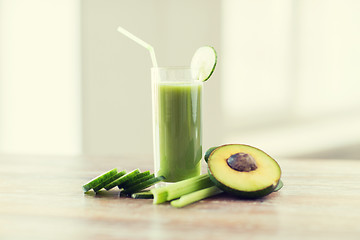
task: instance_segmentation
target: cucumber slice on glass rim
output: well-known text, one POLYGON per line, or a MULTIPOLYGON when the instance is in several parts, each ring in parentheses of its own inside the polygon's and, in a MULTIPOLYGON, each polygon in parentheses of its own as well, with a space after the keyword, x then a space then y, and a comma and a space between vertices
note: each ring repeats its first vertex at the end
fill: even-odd
POLYGON ((198 48, 193 56, 191 61, 192 77, 197 80, 201 81, 205 81, 208 80, 214 71, 217 63, 217 54, 214 48, 210 46, 205 46, 198 48))

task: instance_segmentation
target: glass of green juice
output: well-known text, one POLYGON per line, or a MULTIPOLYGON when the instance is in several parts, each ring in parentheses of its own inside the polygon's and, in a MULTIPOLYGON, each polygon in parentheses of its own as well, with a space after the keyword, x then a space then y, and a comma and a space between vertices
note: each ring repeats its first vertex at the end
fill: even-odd
POLYGON ((203 85, 202 81, 193 79, 190 67, 155 67, 151 69, 153 105, 153 119, 154 155, 155 175, 165 177, 165 182, 174 182, 200 175, 201 168, 202 148, 202 92, 203 85))

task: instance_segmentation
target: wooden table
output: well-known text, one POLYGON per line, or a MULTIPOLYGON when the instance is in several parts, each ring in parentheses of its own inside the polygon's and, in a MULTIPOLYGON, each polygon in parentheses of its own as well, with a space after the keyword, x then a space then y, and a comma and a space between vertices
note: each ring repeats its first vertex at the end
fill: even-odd
POLYGON ((98 174, 114 167, 130 170, 138 167, 143 170, 152 168, 151 157, 142 156, 110 158, 11 156, 0 156, 0 239, 78 239, 197 239, 360 239, 360 160, 294 160, 278 159, 283 171, 283 181, 285 185, 282 190, 259 200, 242 200, 224 195, 205 200, 181 209, 172 208, 169 204, 153 205, 151 200, 119 197, 118 191, 111 191, 100 195, 84 194, 81 188, 82 184, 98 174))

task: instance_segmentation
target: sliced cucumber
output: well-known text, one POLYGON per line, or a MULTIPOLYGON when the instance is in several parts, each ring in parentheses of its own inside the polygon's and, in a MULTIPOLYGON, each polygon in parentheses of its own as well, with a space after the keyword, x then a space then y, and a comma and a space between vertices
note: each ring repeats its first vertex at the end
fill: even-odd
POLYGON ((84 192, 86 192, 100 184, 108 179, 117 173, 117 169, 115 168, 113 169, 108 171, 94 178, 87 183, 82 186, 84 192))
POLYGON ((162 176, 157 176, 159 177, 152 178, 140 183, 129 188, 122 192, 125 194, 130 194, 138 192, 151 186, 159 182, 164 180, 166 178, 162 176))
POLYGON ((191 63, 192 74, 193 78, 197 80, 204 81, 208 80, 214 71, 217 63, 217 54, 214 48, 210 46, 205 46, 198 48, 192 58, 191 63))
POLYGON ((132 171, 133 172, 128 173, 125 175, 119 178, 108 184, 104 187, 107 190, 109 190, 128 180, 133 178, 135 176, 140 172, 139 169, 136 169, 132 171))
POLYGON ((139 180, 137 179, 141 179, 143 177, 150 175, 150 171, 144 171, 146 172, 142 172, 135 175, 135 176, 120 184, 118 186, 119 189, 126 188, 128 188, 133 185, 133 182, 139 180))
POLYGON ((130 196, 133 198, 136 199, 152 199, 153 197, 153 195, 151 191, 143 191, 141 192, 134 193, 130 196))
POLYGON ((117 173, 106 180, 99 184, 92 189, 96 192, 97 192, 107 185, 108 184, 116 180, 126 174, 126 171, 124 170, 122 171, 117 173))
POLYGON ((132 187, 133 186, 134 186, 149 179, 154 178, 155 176, 154 174, 150 174, 145 176, 144 176, 135 180, 134 179, 131 181, 125 186, 122 188, 125 190, 132 187))

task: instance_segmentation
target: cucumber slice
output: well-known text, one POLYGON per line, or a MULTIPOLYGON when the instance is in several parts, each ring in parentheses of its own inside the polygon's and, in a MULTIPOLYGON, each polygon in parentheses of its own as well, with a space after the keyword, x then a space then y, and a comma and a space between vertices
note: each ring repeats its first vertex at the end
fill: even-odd
POLYGON ((117 185, 121 184, 126 181, 133 178, 135 176, 140 172, 139 169, 136 169, 132 171, 133 172, 128 173, 125 175, 113 181, 104 187, 107 190, 109 190, 116 186, 119 186, 117 185))
POLYGON ((131 181, 125 186, 122 188, 125 190, 140 183, 152 178, 156 177, 155 176, 154 174, 149 174, 151 175, 147 175, 142 177, 135 180, 134 179, 131 181))
POLYGON ((120 172, 119 172, 116 174, 112 176, 103 182, 93 188, 94 191, 97 192, 107 185, 108 184, 121 177, 126 174, 126 171, 124 170, 120 172))
POLYGON ((123 189, 128 188, 133 185, 133 182, 146 176, 150 175, 150 171, 147 171, 139 173, 138 174, 124 182, 118 185, 119 190, 120 189, 125 188, 123 189))
POLYGON ((131 196, 132 198, 137 199, 152 199, 153 197, 153 195, 151 191, 142 191, 144 192, 133 193, 131 196))
POLYGON ((82 186, 84 192, 86 192, 95 187, 101 183, 105 181, 109 178, 116 174, 117 173, 117 169, 115 168, 113 169, 108 171, 94 178, 82 186))
POLYGON ((151 186, 165 179, 165 177, 161 176, 157 176, 159 177, 152 178, 140 183, 129 188, 123 191, 124 194, 130 194, 138 192, 151 186))
POLYGON ((214 48, 210 46, 204 46, 199 48, 198 48, 193 56, 191 61, 192 77, 197 80, 204 81, 208 80, 214 71, 217 63, 217 54, 214 48))

